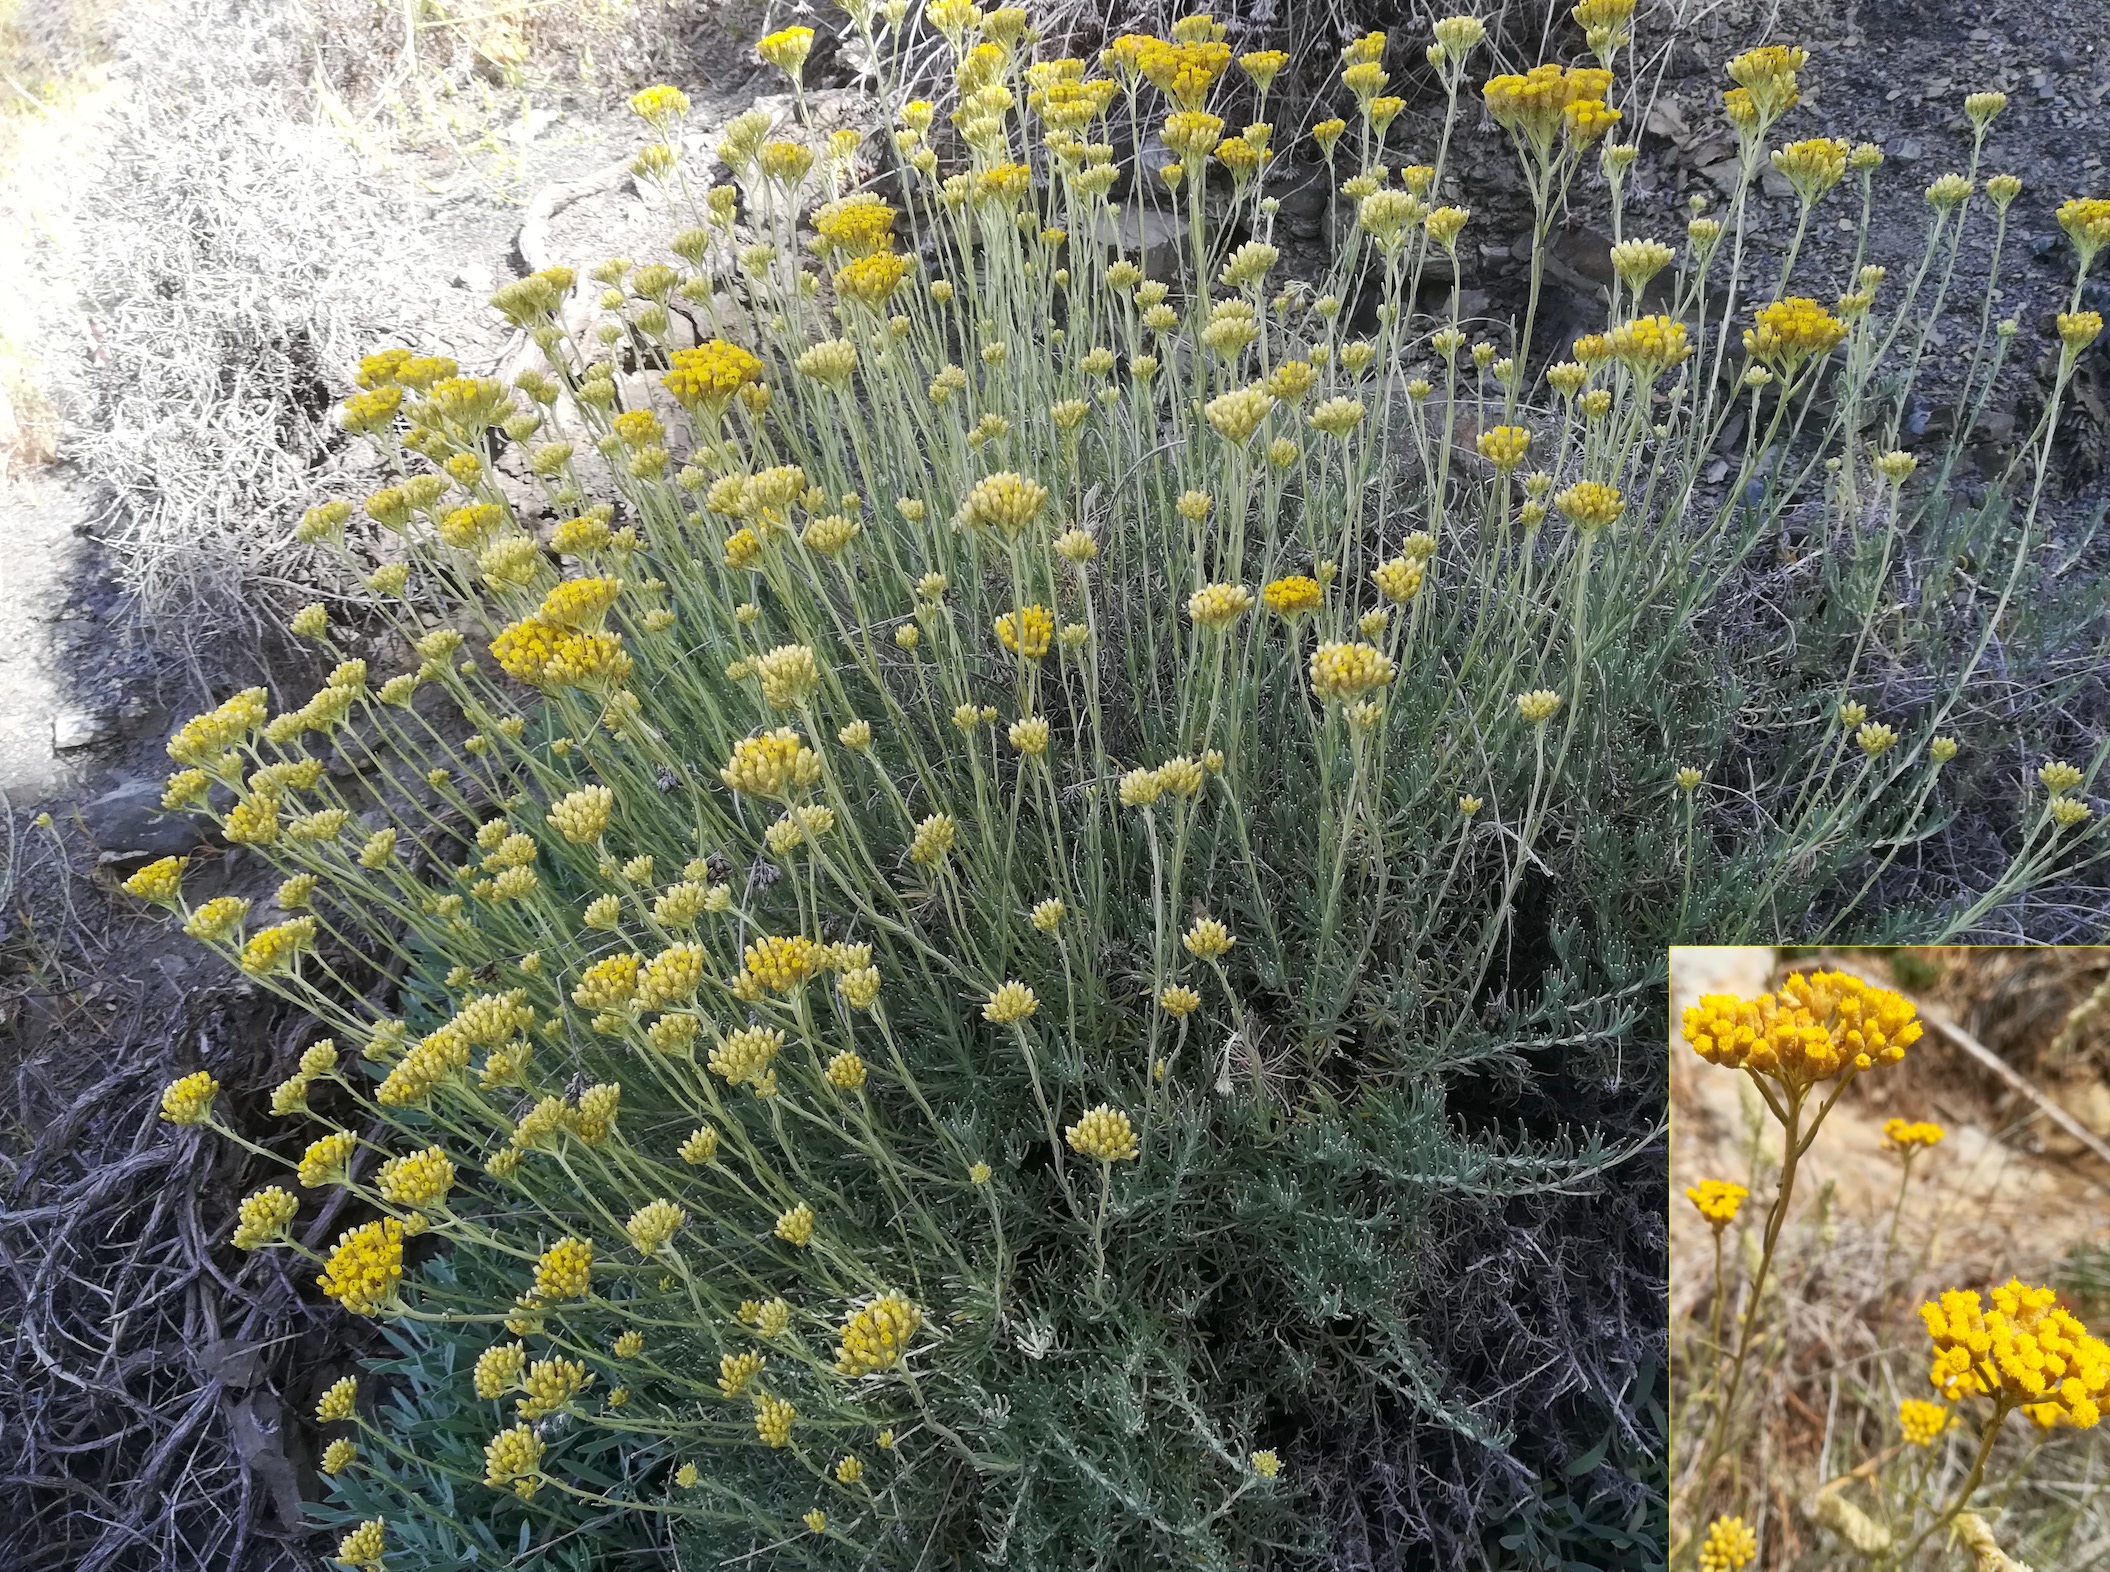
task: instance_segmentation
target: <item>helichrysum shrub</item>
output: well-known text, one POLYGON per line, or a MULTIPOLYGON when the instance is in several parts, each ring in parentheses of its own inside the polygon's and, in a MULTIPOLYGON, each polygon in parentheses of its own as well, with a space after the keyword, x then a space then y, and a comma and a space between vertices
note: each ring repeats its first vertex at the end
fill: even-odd
MULTIPOLYGON (((1618 246, 1606 325, 1546 362, 1531 303, 1499 344, 1415 304, 1423 277, 1474 248, 1444 167, 1483 27, 1449 17, 1430 50, 1450 105, 1431 163, 1390 164, 1385 37, 1347 49, 1341 118, 1311 129, 1346 219, 1326 277, 1285 276, 1266 173, 1293 137, 1264 118, 1278 54, 1233 55, 1206 16, 1082 61, 1033 59, 1025 13, 936 0, 925 17, 955 55, 955 98, 894 105, 891 199, 849 184, 859 138, 752 111, 724 129, 720 186, 679 153, 686 99, 662 87, 636 101, 658 140, 638 160, 674 214, 666 256, 536 273, 494 297, 547 360, 506 384, 400 348, 370 357, 342 414, 398 471, 362 503, 316 507, 302 536, 339 547, 412 658, 386 675, 349 657, 295 710, 245 692, 179 730, 169 796, 285 870, 273 914, 230 895, 192 906, 168 863, 133 881, 241 969, 312 1011, 324 1034, 269 1103, 319 1127, 294 1177, 244 1204, 236 1243, 307 1252, 324 1293, 395 1328, 403 1395, 338 1456, 340 1498, 363 1516, 339 1559, 370 1565, 392 1544, 650 1522, 703 1549, 833 1564, 1233 1565, 1325 1537, 1299 1514, 1329 1422, 1443 1424, 1499 1447, 1506 1400, 1453 1391, 1408 1314, 1419 1296, 1458 1294, 1461 1326, 1509 1312, 1431 1277, 1433 1199, 1532 1190, 1594 1164, 1446 1114, 1455 1070, 1632 1104, 1661 1084, 1626 1037, 1662 941, 1683 921, 1737 928, 1853 911, 1966 745, 2000 753, 2001 736, 1950 737, 1997 622, 2035 591, 2041 479, 2075 349, 2014 471, 2027 511, 1981 576, 1989 603, 1931 597, 1894 628, 1890 574, 1931 530, 1949 547, 2000 536, 1990 512, 1956 523, 1894 434, 1931 286, 1863 270, 1828 304, 1744 267, 1744 202, 1805 57, 1769 47, 1731 63, 1743 178, 1726 216, 1618 246), (1830 545, 1795 665, 1726 614, 1790 514, 1830 545), (1117 248, 1117 149, 1163 145, 1119 206, 1165 214, 1184 249, 1165 277, 1117 248), (1933 699, 1878 721, 1853 696, 1879 652, 1939 671, 1933 699), (319 1190, 356 1196, 338 1238, 300 1243, 319 1190), (1734 755, 1736 703, 1756 704, 1788 741, 1734 755), (1748 424, 1725 484, 1701 478, 1731 418, 1748 424), (366 978, 405 972, 400 1018, 363 1003, 366 978), (329 749, 375 789, 350 798, 329 749)), ((1591 65, 1492 77, 1482 96, 1524 161, 1542 242, 1562 200, 1620 206, 1637 101, 1617 73, 1631 8, 1591 4, 1591 65)), ((2023 847, 1977 909, 2042 879, 2091 826, 2075 770, 2026 802, 2023 847)), ((1853 172, 1865 207, 1877 157, 1807 142, 1773 155, 1810 205, 1853 172)), ((1931 200, 1930 258, 1983 209, 1971 179, 1931 200)), ((208 1076, 170 1088, 167 1117, 235 1132, 208 1076)), ((900 6, 851 12, 898 80, 900 6)), ((759 46, 797 84, 812 36, 792 27, 759 46)), ((2086 263, 2110 222, 2086 202, 2066 216, 2086 263)), ((2011 341, 1982 334, 1972 374, 1990 377, 2011 341)), ((295 627, 334 639, 318 604, 295 627)))

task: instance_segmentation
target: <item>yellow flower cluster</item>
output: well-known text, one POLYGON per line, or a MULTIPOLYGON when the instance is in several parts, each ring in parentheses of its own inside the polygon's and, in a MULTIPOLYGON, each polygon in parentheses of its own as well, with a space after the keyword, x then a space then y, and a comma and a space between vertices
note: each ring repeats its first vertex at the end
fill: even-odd
POLYGON ((1756 1558, 1758 1546, 1755 1532, 1739 1517, 1719 1517, 1710 1523, 1699 1553, 1699 1572, 1738 1572, 1756 1558))
POLYGON ((589 1291, 594 1252, 591 1242, 567 1236, 547 1248, 538 1260, 535 1277, 535 1292, 547 1301, 583 1297, 589 1291))
POLYGON ((995 620, 994 630, 1003 648, 1029 660, 1038 660, 1045 657, 1050 647, 1055 625, 1053 614, 1046 606, 1031 603, 1015 613, 1004 613, 995 620))
POLYGON ((1006 981, 990 994, 984 1004, 982 1013, 985 1019, 999 1025, 1012 1025, 1031 1017, 1039 1009, 1039 1002, 1034 990, 1021 982, 1006 981))
POLYGON ((757 1395, 755 1406, 755 1427, 759 1438, 771 1448, 782 1448, 789 1445, 792 1427, 796 1416, 796 1409, 790 1402, 767 1394, 757 1395))
POLYGON ((741 1395, 766 1365, 766 1357, 757 1352, 748 1351, 736 1354, 721 1355, 718 1388, 728 1398, 736 1398, 741 1395))
POLYGON ((1749 1191, 1737 1182, 1704 1178, 1694 1186, 1687 1187, 1684 1193, 1700 1213, 1718 1232, 1734 1220, 1749 1191))
POLYGON ((357 1138, 349 1132, 338 1131, 317 1139, 308 1146, 298 1164, 296 1172, 301 1185, 306 1188, 317 1188, 342 1178, 357 1147, 357 1138))
POLYGON ((1908 1156, 1920 1150, 1932 1147, 1946 1137, 1944 1129, 1937 1124, 1925 1121, 1908 1121, 1901 1118, 1893 1118, 1885 1121, 1883 1128, 1884 1144, 1892 1150, 1908 1156))
MULTIPOLYGON (((1568 120, 1570 109, 1592 103, 1598 111, 1604 110, 1603 100, 1613 81, 1611 71, 1594 67, 1565 68, 1557 64, 1542 64, 1521 75, 1503 74, 1490 79, 1483 88, 1483 97, 1491 117, 1519 139, 1543 152, 1568 120)), ((1594 119, 1594 111, 1582 112, 1594 119)))
POLYGON ((1804 202, 1814 202, 1844 179, 1850 151, 1846 142, 1831 138, 1815 138, 1796 142, 1775 151, 1771 156, 1771 162, 1804 202))
POLYGON ((317 1282, 326 1295, 340 1302, 348 1312, 357 1315, 376 1315, 395 1297, 403 1274, 402 1257, 403 1225, 391 1216, 344 1231, 317 1282))
POLYGON ((749 944, 744 951, 744 976, 754 988, 782 994, 793 993, 825 965, 825 959, 818 945, 801 935, 781 936, 767 935, 749 944))
POLYGON ((1907 1443, 1923 1447, 1931 1446, 1950 1425, 1952 1413, 1942 1404, 1921 1399, 1907 1399, 1901 1400, 1898 1417, 1902 1434, 1907 1443))
POLYGON ((800 734, 791 728, 782 728, 736 742, 730 760, 720 771, 720 777, 729 788, 765 798, 780 798, 818 783, 822 772, 820 757, 811 749, 804 746, 800 734))
POLYGON ((641 1256, 649 1257, 657 1253, 687 1221, 687 1215, 683 1208, 665 1199, 656 1199, 633 1213, 625 1226, 625 1233, 641 1256))
POLYGON ((1804 297, 1788 297, 1762 306, 1756 313, 1755 326, 1743 333, 1744 350, 1756 361, 1791 373, 1809 359, 1829 353, 1847 334, 1847 325, 1815 302, 1804 297))
POLYGON ((355 1377, 347 1376, 339 1379, 326 1389, 318 1401, 315 1415, 317 1423, 326 1425, 347 1420, 353 1417, 357 1394, 357 1382, 355 1377))
POLYGON ((487 1400, 497 1400, 521 1381, 526 1365, 525 1346, 516 1342, 491 1346, 478 1356, 473 1373, 474 1388, 478 1397, 487 1400))
POLYGON ((1319 645, 1310 659, 1309 675, 1314 692, 1324 703, 1347 704, 1375 689, 1390 683, 1394 675, 1394 663, 1375 647, 1364 643, 1331 641, 1319 645))
POLYGON ((1011 537, 1019 535, 1037 519, 1047 503, 1048 491, 1044 486, 1015 472, 1005 471, 988 476, 972 488, 960 506, 960 521, 972 527, 994 528, 1011 537))
POLYGON ((1278 615, 1289 618, 1316 610, 1322 602, 1322 588, 1315 578, 1305 575, 1290 575, 1270 582, 1263 587, 1262 598, 1267 607, 1278 615))
POLYGON ((757 382, 763 369, 761 361, 746 349, 723 340, 713 339, 693 348, 675 349, 669 356, 670 369, 661 379, 670 394, 685 405, 703 408, 716 419, 743 389, 757 382))
POLYGON ((1638 317, 1617 326, 1605 336, 1611 355, 1641 375, 1652 378, 1685 361, 1692 352, 1685 323, 1673 317, 1658 314, 1638 317))
POLYGON ((909 1345, 922 1323, 921 1312, 903 1296, 889 1291, 851 1313, 841 1329, 835 1368, 845 1376, 858 1377, 889 1369, 904 1357, 909 1345))
POLYGON ((215 709, 192 718, 176 731, 167 745, 167 754, 181 764, 201 766, 218 763, 220 754, 263 725, 268 717, 268 694, 264 688, 249 688, 233 696, 215 709))
POLYGON ((2055 1290, 2013 1279, 1991 1290, 1992 1309, 1985 1310, 1976 1291, 1947 1290, 1919 1311, 1935 1351, 1930 1380, 1946 1399, 1989 1396, 2004 1408, 2019 1407, 2043 1428, 2063 1423, 2086 1429, 2100 1421, 2105 1394, 2110 1391, 2110 1347, 2088 1334, 2082 1323, 2060 1305, 2055 1290))
POLYGON ((1067 1128, 1065 1135, 1068 1145, 1082 1155, 1104 1163, 1137 1159, 1140 1147, 1126 1113, 1103 1103, 1085 1112, 1077 1123, 1067 1128))
MULTIPOLYGON (((785 1044, 785 1035, 777 1028, 749 1025, 730 1032, 708 1058, 708 1068, 732 1084, 774 1085, 772 1063, 785 1044)), ((707 1141, 715 1153, 716 1135, 714 1130, 707 1141)))
POLYGON ((341 1539, 333 1560, 357 1572, 382 1572, 386 1525, 383 1519, 368 1519, 341 1539))
POLYGON ((288 1226, 298 1213, 298 1199, 280 1186, 268 1186, 245 1198, 239 1206, 237 1224, 230 1241, 235 1248, 250 1251, 283 1237, 288 1226))
POLYGON ((420 1209, 430 1209, 443 1204, 456 1179, 456 1167, 439 1146, 431 1146, 413 1154, 390 1159, 382 1164, 376 1178, 376 1185, 384 1200, 394 1204, 420 1209))
POLYGON ((1746 1000, 1734 995, 1707 995, 1684 1013, 1684 1039, 1708 1062, 1765 1076, 1792 1085, 1827 1079, 1845 1073, 1898 1062, 1924 1032, 1913 1005, 1901 995, 1843 972, 1794 973, 1777 993, 1746 1000))
POLYGON ((522 1379, 523 1395, 516 1403, 516 1410, 523 1420, 532 1421, 556 1413, 590 1384, 591 1378, 582 1362, 561 1358, 551 1358, 533 1362, 522 1379))
POLYGON ((531 1498, 540 1484, 539 1471, 545 1445, 528 1425, 517 1424, 495 1436, 486 1446, 484 1484, 494 1488, 510 1488, 522 1499, 531 1498))
POLYGON ((2110 244, 2110 198, 2072 198, 2061 204, 2056 215, 2058 221, 2082 256, 2084 267, 2093 260, 2095 254, 2110 244))
POLYGON ((195 1124, 204 1122, 210 1115, 213 1101, 219 1090, 219 1084, 209 1072, 197 1071, 173 1081, 164 1091, 160 1106, 160 1118, 174 1124, 195 1124))
POLYGON ((1624 501, 1622 494, 1614 487, 1596 481, 1581 481, 1563 490, 1553 498, 1555 505, 1565 517, 1579 529, 1592 530, 1604 528, 1617 521, 1623 511, 1624 501))

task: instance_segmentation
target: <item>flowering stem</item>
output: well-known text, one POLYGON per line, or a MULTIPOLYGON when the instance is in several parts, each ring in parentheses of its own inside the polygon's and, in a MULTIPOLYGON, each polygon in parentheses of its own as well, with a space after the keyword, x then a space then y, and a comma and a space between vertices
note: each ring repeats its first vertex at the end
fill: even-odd
POLYGON ((1906 1198, 1912 1161, 1916 1150, 1907 1146, 1902 1155, 1903 1166, 1897 1195, 1888 1229, 1879 1277, 1879 1285, 1876 1303, 1879 1315, 1887 1300, 1889 1268, 1893 1253, 1903 1207, 1906 1198))
POLYGON ((2011 1405, 2003 1394, 1997 1398, 1994 1411, 1985 1425, 1971 1468, 1955 1498, 1939 1517, 1916 1536, 1897 1559, 1896 1565, 1901 1569, 1912 1565, 1917 1551, 1931 1536, 1944 1529, 1961 1513, 1981 1483, 1997 1436, 2011 1405))

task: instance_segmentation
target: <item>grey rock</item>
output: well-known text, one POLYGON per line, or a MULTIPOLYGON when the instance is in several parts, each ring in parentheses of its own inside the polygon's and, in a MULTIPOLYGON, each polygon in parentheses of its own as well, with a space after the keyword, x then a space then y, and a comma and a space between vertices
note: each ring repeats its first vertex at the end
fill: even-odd
POLYGON ((85 748, 117 735, 118 727, 114 716, 105 712, 69 711, 54 715, 52 723, 54 751, 64 752, 85 748))
POLYGON ((1123 205, 1110 224, 1102 223, 1095 239, 1102 245, 1138 262, 1147 277, 1155 279, 1172 279, 1178 276, 1185 236, 1183 228, 1163 211, 1146 210, 1136 202, 1123 205))
POLYGON ((134 779, 81 806, 81 819, 90 837, 105 854, 113 856, 164 856, 184 854, 203 844, 204 836, 197 820, 184 813, 164 814, 161 808, 162 785, 151 779, 134 779))

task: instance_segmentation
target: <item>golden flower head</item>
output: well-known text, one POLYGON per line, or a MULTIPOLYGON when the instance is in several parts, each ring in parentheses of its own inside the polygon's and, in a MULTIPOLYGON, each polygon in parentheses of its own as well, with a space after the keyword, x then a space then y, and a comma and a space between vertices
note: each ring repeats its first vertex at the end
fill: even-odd
POLYGON ((197 1071, 171 1082, 164 1091, 160 1106, 160 1117, 167 1122, 178 1124, 195 1124, 204 1122, 210 1116, 212 1103, 219 1090, 219 1082, 206 1071, 197 1071))
POLYGON ((473 1373, 473 1385, 478 1397, 488 1401, 498 1399, 520 1382, 526 1367, 525 1346, 516 1342, 489 1347, 478 1356, 473 1373))
POLYGON ((1276 401, 1263 387, 1256 385, 1220 395, 1206 403, 1203 412, 1209 424, 1219 435, 1235 446, 1244 446, 1272 410, 1276 401))
POLYGON ((783 798, 819 782, 821 775, 820 757, 804 745, 798 732, 788 727, 737 741, 728 762, 720 771, 720 778, 730 789, 765 798, 783 798))
POLYGON ((899 1293, 885 1293, 848 1315, 839 1335, 836 1365, 837 1372, 853 1378, 885 1370, 900 1362, 921 1325, 921 1312, 899 1293))
POLYGON ((1693 1186, 1687 1187, 1684 1193, 1703 1217, 1719 1232, 1734 1220, 1741 1205, 1748 1195, 1747 1188, 1735 1182, 1713 1179, 1703 1179, 1693 1186))
POLYGON ((1910 1121, 1900 1118, 1892 1118, 1885 1121, 1883 1128, 1884 1144, 1888 1149, 1908 1156, 1939 1143, 1946 1133, 1940 1125, 1925 1121, 1910 1121))
POLYGON ((485 1448, 485 1484, 493 1488, 511 1488, 522 1500, 532 1497, 540 1483, 539 1468, 545 1445, 528 1425, 517 1424, 494 1437, 485 1448))
POLYGON ((2110 1387, 2110 1347, 2088 1334, 2081 1322, 2059 1304, 2055 1290, 2012 1279, 1991 1291, 1992 1308, 1985 1309, 1976 1291, 1947 1290, 1919 1311, 1935 1350, 1930 1379, 1945 1399, 1985 1395, 2005 1409, 2019 1407, 2043 1429, 2062 1424, 2088 1429, 2101 1419, 2101 1404, 2110 1387))
POLYGON ((333 1383, 321 1396, 315 1412, 317 1424, 327 1424, 345 1421, 353 1416, 357 1393, 356 1377, 346 1376, 333 1383))
POLYGON ((1038 660, 1044 658, 1050 647, 1055 626, 1052 612, 1043 605, 1031 604, 1016 612, 1008 612, 995 619, 994 630, 1002 647, 1026 660, 1038 660))
POLYGON ((1560 707, 1563 701, 1559 693, 1549 689, 1536 689, 1517 695, 1514 702, 1518 714, 1526 723, 1534 726, 1543 725, 1560 707))
POLYGON ((1924 1032, 1913 1005, 1904 996, 1844 972, 1794 973, 1779 991, 1748 1000, 1732 995, 1707 995, 1684 1013, 1684 1039, 1708 1062, 1734 1069, 1744 1069, 1792 1085, 1828 1079, 1881 1064, 1896 1064, 1924 1032))
POLYGON ((377 1518, 363 1521, 340 1540, 333 1561, 357 1572, 382 1572, 386 1537, 386 1520, 377 1518))
POLYGON ((1158 1001, 1161 1008, 1176 1018, 1184 1018, 1199 1008, 1202 1001, 1199 994, 1187 986, 1178 983, 1168 985, 1159 992, 1158 1001))
POLYGON ((1756 314, 1756 325, 1743 333, 1744 348, 1754 359, 1774 369, 1791 373, 1810 358, 1826 354, 1846 336, 1846 324, 1806 297, 1788 297, 1762 306, 1756 314))
POLYGON ((1494 426, 1480 433, 1476 443, 1478 452, 1501 474, 1507 474, 1522 464, 1532 441, 1529 429, 1513 426, 1494 426))
POLYGON ((1699 1553, 1699 1572, 1739 1572, 1756 1558, 1758 1548, 1756 1534, 1740 1517, 1719 1517, 1710 1522, 1699 1553))
POLYGON ((535 1290, 544 1300, 558 1300, 584 1297, 589 1291, 594 1252, 591 1242, 567 1236, 544 1250, 538 1261, 535 1276, 535 1290))
POLYGON ((439 1146, 432 1146, 414 1153, 390 1159, 383 1163, 376 1176, 376 1186, 384 1199, 392 1204, 418 1209, 429 1209, 443 1204, 455 1181, 456 1167, 439 1146))
POLYGON ((2056 318, 2056 330, 2068 358, 2077 356, 2091 345, 2101 336, 2103 329, 2103 318, 2100 312, 2089 310, 2071 313, 2059 313, 2056 318))
POLYGON ((804 705, 819 685, 820 673, 812 647, 802 644, 779 645, 754 659, 753 670, 760 683, 765 701, 777 709, 796 709, 804 705))
POLYGON ((1567 519, 1578 528, 1587 531, 1604 528, 1617 521, 1623 511, 1624 499, 1617 489, 1599 482, 1581 481, 1556 494, 1554 504, 1567 519))
POLYGON ((917 866, 935 867, 951 852, 957 838, 957 823, 949 814, 937 813, 928 816, 916 825, 909 851, 909 860, 917 866))
MULTIPOLYGON (((1491 117, 1522 144, 1545 157, 1556 135, 1568 121, 1569 108, 1588 102, 1603 110, 1603 101, 1612 84, 1612 72, 1592 67, 1569 69, 1550 63, 1537 66, 1522 75, 1504 74, 1490 79, 1483 88, 1483 98, 1491 117)), ((1599 136, 1617 117, 1596 126, 1597 113, 1587 110, 1582 117, 1599 136)))
POLYGON ((1952 1412, 1942 1404, 1922 1399, 1908 1399, 1901 1400, 1898 1417, 1903 1438, 1911 1445, 1930 1447, 1951 1424, 1952 1412))
POLYGON ((317 1283, 329 1297, 340 1302, 348 1312, 357 1315, 376 1315, 395 1299, 403 1272, 402 1259, 403 1224, 389 1216, 342 1232, 317 1283))
POLYGON ((1263 588, 1262 597, 1269 610, 1286 619, 1317 610, 1322 600, 1322 588, 1315 578, 1305 575, 1290 575, 1270 582, 1263 588))
POLYGON ((1212 918, 1202 918, 1193 923, 1183 938, 1183 946, 1191 954, 1205 961, 1213 961, 1228 951, 1235 942, 1224 923, 1212 918))
POLYGON ((1009 537, 1017 537, 1040 516, 1048 500, 1047 488, 1015 472, 1004 471, 988 476, 974 486, 960 506, 960 521, 970 526, 996 528, 1009 537))
POLYGON ((237 1224, 230 1241, 236 1249, 251 1251, 284 1237, 288 1226, 297 1214, 299 1203, 297 1198, 280 1186, 266 1186, 244 1199, 238 1210, 237 1224))
POLYGON ((815 36, 814 29, 803 26, 792 26, 764 36, 756 46, 758 55, 767 63, 780 69, 797 82, 812 48, 815 36))
POLYGON ((2072 198, 2061 204, 2057 211, 2056 218, 2080 254, 2084 271, 2091 265, 2096 254, 2110 244, 2110 198, 2072 198))
POLYGON ((1814 138, 1792 143, 1772 153, 1771 162, 1805 203, 1814 203, 1840 182, 1847 171, 1850 149, 1844 141, 1831 138, 1814 138))

